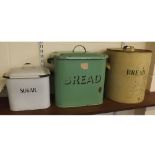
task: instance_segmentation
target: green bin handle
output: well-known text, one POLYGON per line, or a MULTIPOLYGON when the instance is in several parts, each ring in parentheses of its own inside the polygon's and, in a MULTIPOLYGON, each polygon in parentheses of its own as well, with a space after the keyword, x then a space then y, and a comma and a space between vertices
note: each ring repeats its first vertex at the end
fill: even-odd
POLYGON ((78 47, 82 47, 84 50, 86 54, 86 48, 84 46, 80 45, 76 45, 73 50, 73 54, 74 53, 76 48, 78 47))
POLYGON ((48 58, 47 61, 47 63, 52 64, 54 63, 54 58, 48 58))

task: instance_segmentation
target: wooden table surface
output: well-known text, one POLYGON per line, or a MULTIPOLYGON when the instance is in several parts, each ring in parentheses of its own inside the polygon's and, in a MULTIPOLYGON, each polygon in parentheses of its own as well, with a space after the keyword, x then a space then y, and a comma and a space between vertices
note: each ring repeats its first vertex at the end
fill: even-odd
POLYGON ((147 107, 155 106, 155 93, 146 92, 145 98, 143 102, 138 104, 123 104, 112 101, 108 99, 104 99, 104 100, 103 104, 95 106, 88 106, 77 108, 59 108, 54 105, 53 97, 51 100, 52 100, 52 105, 50 108, 42 110, 24 111, 15 112, 11 111, 10 112, 8 98, 6 97, 1 97, 0 100, 0 115, 85 115, 96 114, 112 112, 127 110, 136 109, 147 107))

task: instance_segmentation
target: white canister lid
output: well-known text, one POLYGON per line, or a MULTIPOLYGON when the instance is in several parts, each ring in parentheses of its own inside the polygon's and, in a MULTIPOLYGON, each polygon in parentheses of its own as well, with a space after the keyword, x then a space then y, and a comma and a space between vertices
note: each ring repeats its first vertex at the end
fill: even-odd
POLYGON ((10 70, 8 73, 4 74, 3 78, 4 77, 5 78, 18 79, 23 78, 21 79, 30 78, 40 78, 45 77, 50 75, 49 69, 42 67, 29 66, 25 66, 21 68, 15 68, 10 70))

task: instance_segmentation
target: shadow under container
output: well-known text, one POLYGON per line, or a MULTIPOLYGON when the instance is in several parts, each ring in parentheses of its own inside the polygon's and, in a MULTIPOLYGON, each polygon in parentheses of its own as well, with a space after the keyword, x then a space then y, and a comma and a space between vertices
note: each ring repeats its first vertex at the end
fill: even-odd
POLYGON ((98 105, 103 103, 104 85, 105 78, 106 60, 108 56, 103 54, 89 53, 81 53, 77 52, 79 53, 71 53, 59 54, 61 55, 55 57, 54 59, 54 63, 55 69, 54 68, 55 76, 55 93, 56 105, 59 107, 65 108, 70 107, 78 107, 85 106, 98 105))

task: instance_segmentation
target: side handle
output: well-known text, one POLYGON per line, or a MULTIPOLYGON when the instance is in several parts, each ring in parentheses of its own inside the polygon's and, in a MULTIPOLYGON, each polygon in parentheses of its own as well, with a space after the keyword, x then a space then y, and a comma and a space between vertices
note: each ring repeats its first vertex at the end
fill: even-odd
POLYGON ((109 71, 111 68, 111 66, 109 62, 107 62, 106 67, 109 71))
POLYGON ((53 64, 54 62, 54 58, 48 58, 47 61, 49 64, 53 64))

